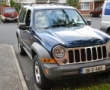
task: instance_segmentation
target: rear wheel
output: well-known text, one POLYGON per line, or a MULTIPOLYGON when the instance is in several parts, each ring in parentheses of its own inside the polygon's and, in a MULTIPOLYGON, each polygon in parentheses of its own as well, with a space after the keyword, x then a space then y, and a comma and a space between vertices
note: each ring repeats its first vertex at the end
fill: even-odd
POLYGON ((20 55, 24 56, 25 54, 26 56, 26 53, 21 44, 20 43, 19 39, 18 41, 18 48, 20 55))
POLYGON ((44 74, 41 66, 38 58, 37 55, 34 57, 34 61, 33 68, 35 80, 38 87, 43 89, 48 88, 51 86, 51 80, 47 79, 44 74))

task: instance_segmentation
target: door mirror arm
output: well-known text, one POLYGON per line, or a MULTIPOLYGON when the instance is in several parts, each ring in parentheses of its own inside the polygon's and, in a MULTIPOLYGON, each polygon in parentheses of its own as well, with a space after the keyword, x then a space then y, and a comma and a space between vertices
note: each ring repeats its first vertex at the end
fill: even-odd
POLYGON ((90 27, 91 24, 91 20, 89 19, 88 18, 87 23, 90 27))

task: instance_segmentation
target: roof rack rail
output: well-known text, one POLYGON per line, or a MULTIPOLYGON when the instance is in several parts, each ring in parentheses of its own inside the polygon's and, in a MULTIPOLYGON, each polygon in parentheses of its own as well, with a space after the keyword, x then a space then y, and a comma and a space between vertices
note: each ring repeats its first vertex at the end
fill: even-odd
POLYGON ((61 3, 53 2, 48 3, 51 4, 60 5, 64 5, 68 6, 68 4, 66 3, 61 3))

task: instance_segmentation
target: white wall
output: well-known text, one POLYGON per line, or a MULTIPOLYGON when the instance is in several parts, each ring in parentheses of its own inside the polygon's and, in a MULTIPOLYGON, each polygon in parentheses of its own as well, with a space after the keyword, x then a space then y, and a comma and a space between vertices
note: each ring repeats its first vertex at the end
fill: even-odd
POLYGON ((22 3, 36 3, 36 0, 14 0, 15 2, 22 3))
POLYGON ((80 0, 80 2, 93 2, 95 0, 80 0))
POLYGON ((66 0, 59 0, 60 3, 66 3, 66 0))

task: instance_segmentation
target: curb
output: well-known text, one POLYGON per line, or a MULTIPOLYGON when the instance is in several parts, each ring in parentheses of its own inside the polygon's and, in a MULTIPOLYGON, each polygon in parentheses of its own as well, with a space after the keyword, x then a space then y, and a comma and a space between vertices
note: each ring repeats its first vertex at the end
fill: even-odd
POLYGON ((11 48, 14 59, 18 72, 20 79, 23 89, 24 90, 29 90, 25 80, 22 72, 18 61, 14 50, 13 46, 5 44, 0 44, 3 45, 10 46, 11 48))

